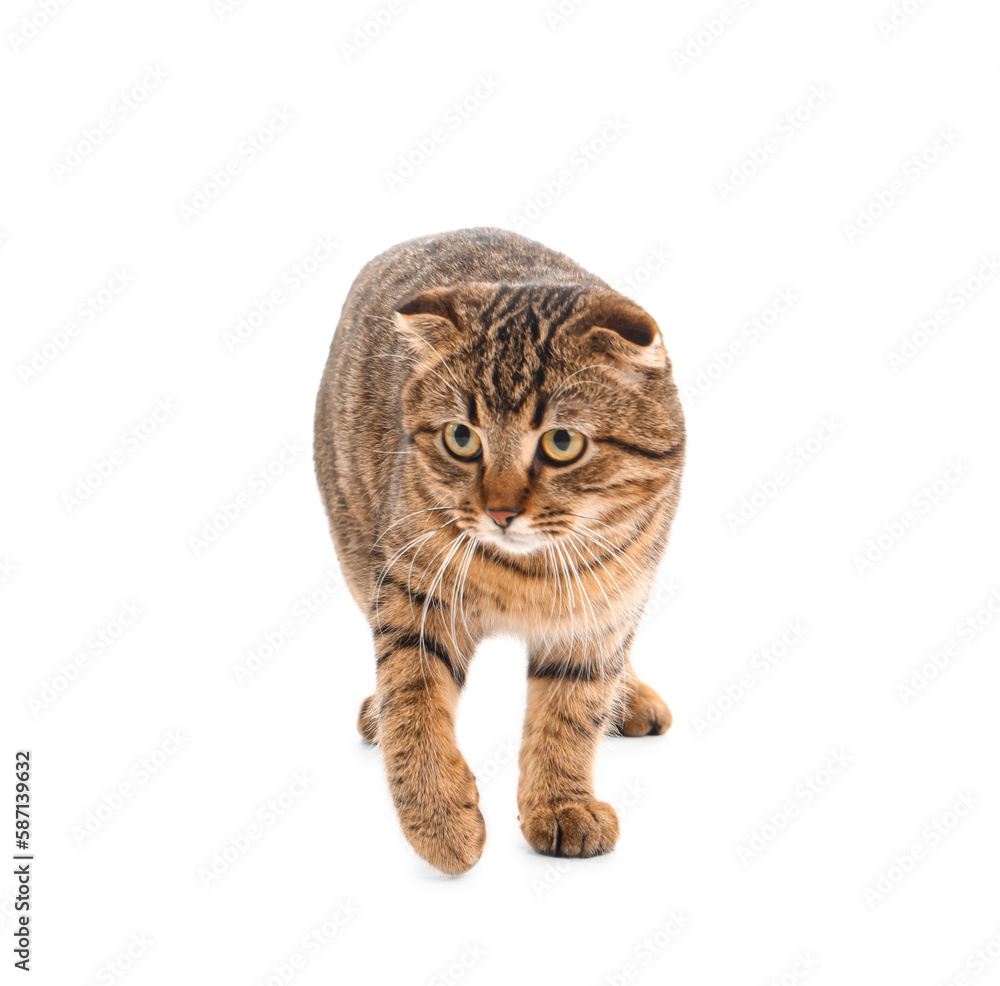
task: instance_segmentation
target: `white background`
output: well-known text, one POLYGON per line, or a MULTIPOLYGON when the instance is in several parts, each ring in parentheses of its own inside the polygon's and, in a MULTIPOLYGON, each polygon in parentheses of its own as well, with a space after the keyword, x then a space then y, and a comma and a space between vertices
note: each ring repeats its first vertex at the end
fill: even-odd
MULTIPOLYGON (((997 379, 998 251, 998 7, 983 0, 882 2, 565 3, 563 18, 539 0, 494 4, 402 0, 379 27, 368 2, 70 2, 48 18, 41 2, 4 4, 0 66, 5 142, 0 219, 3 733, 5 806, 13 801, 13 751, 33 750, 33 982, 104 982, 149 983, 396 983, 465 982, 925 984, 1000 982, 997 665, 997 379), (664 739, 606 740, 598 761, 598 794, 623 808, 621 843, 610 857, 563 863, 531 853, 517 828, 514 759, 524 705, 524 654, 515 640, 491 640, 476 660, 459 716, 460 745, 479 780, 489 836, 481 863, 461 879, 442 878, 415 855, 400 834, 377 756, 355 735, 355 712, 375 681, 369 631, 337 572, 310 460, 313 400, 341 303, 361 264, 402 238, 473 225, 512 227, 563 251, 635 296, 660 321, 685 397, 690 449, 681 510, 634 663, 672 706, 677 722, 664 739), (241 682, 234 671, 271 636, 283 645, 241 682), (236 343, 237 326, 277 288, 283 300, 236 343), (201 875, 226 849, 237 860, 207 884, 201 875), (308 935, 339 915, 341 927, 319 948, 308 935), (99 292, 123 268, 129 284, 109 302, 99 292), (220 192, 211 181, 233 159, 241 168, 220 192), (779 318, 767 311, 780 291, 795 300, 779 318), (127 604, 142 611, 124 630, 114 620, 127 604), (122 630, 103 653, 87 641, 122 630), (277 109, 293 122, 264 134, 277 109), (314 255, 296 291, 293 266, 314 255), (241 495, 238 517, 215 521, 241 495), (261 836, 236 854, 249 825, 261 836), (109 118, 99 144, 86 135, 109 118)), ((9 866, 0 884, 4 979, 13 959, 9 866)), ((15 851, 8 806, 2 852, 15 851)))

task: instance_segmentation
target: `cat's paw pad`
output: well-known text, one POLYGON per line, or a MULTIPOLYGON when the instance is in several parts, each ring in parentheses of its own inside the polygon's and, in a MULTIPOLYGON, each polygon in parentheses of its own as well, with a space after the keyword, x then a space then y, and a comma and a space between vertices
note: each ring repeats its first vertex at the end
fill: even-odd
POLYGON ((361 705, 357 722, 358 731, 365 740, 372 744, 376 744, 378 719, 374 704, 375 696, 373 695, 365 699, 361 705))
POLYGON ((614 810, 609 804, 600 801, 566 802, 537 807, 526 812, 520 826, 528 842, 536 851, 548 855, 567 857, 591 857, 611 851, 617 843, 619 835, 619 820, 614 810))
POLYGON ((486 838, 485 821, 478 804, 479 796, 473 775, 464 763, 459 782, 449 791, 442 790, 430 791, 417 800, 405 799, 396 802, 404 835, 419 855, 436 868, 447 874, 458 875, 470 869, 482 856, 486 838))
POLYGON ((640 681, 636 692, 627 696, 624 721, 619 728, 619 733, 629 736, 661 735, 669 729, 673 721, 673 717, 670 708, 654 689, 640 681))

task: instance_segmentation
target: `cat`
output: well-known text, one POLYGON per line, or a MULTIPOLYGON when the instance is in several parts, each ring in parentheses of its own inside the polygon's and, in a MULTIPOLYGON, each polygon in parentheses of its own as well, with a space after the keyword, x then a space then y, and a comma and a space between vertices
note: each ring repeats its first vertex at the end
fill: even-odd
POLYGON ((528 649, 527 711, 519 762, 518 806, 521 829, 530 846, 542 854, 586 858, 611 851, 620 837, 617 814, 593 792, 593 765, 599 740, 608 731, 633 736, 665 733, 673 718, 661 696, 633 674, 629 653, 676 512, 685 448, 684 418, 661 331, 647 311, 565 256, 522 236, 498 229, 473 228, 406 241, 370 261, 353 282, 336 329, 317 400, 314 449, 317 478, 345 582, 373 628, 377 689, 360 707, 358 731, 380 748, 402 832, 420 856, 446 874, 464 873, 481 858, 486 835, 475 780, 455 741, 455 712, 476 646, 485 637, 505 632, 523 637, 528 649))

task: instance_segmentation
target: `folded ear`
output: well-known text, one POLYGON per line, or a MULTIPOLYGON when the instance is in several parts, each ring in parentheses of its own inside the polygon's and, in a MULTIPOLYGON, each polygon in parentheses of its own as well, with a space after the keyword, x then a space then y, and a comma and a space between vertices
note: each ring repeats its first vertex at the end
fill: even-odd
POLYGON ((608 291, 595 294, 574 318, 573 333, 586 342, 622 361, 651 368, 664 369, 669 366, 668 356, 658 324, 641 306, 616 292, 608 291))
POLYGON ((396 307, 395 311, 402 316, 409 317, 421 315, 431 315, 450 320, 454 320, 454 312, 453 301, 454 289, 450 287, 438 287, 421 292, 402 304, 396 307))
POLYGON ((395 308, 396 329, 414 345, 423 345, 433 349, 446 339, 455 333, 458 320, 455 311, 455 289, 450 287, 438 287, 421 292, 395 308))

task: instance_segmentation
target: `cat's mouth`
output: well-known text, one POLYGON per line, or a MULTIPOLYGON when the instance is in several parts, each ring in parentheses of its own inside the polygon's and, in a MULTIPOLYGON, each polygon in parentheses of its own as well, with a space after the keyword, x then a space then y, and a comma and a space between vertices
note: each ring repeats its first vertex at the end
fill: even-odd
POLYGON ((493 524, 493 531, 485 528, 476 533, 478 538, 509 554, 522 556, 542 550, 544 546, 544 538, 537 532, 498 528, 493 524))

